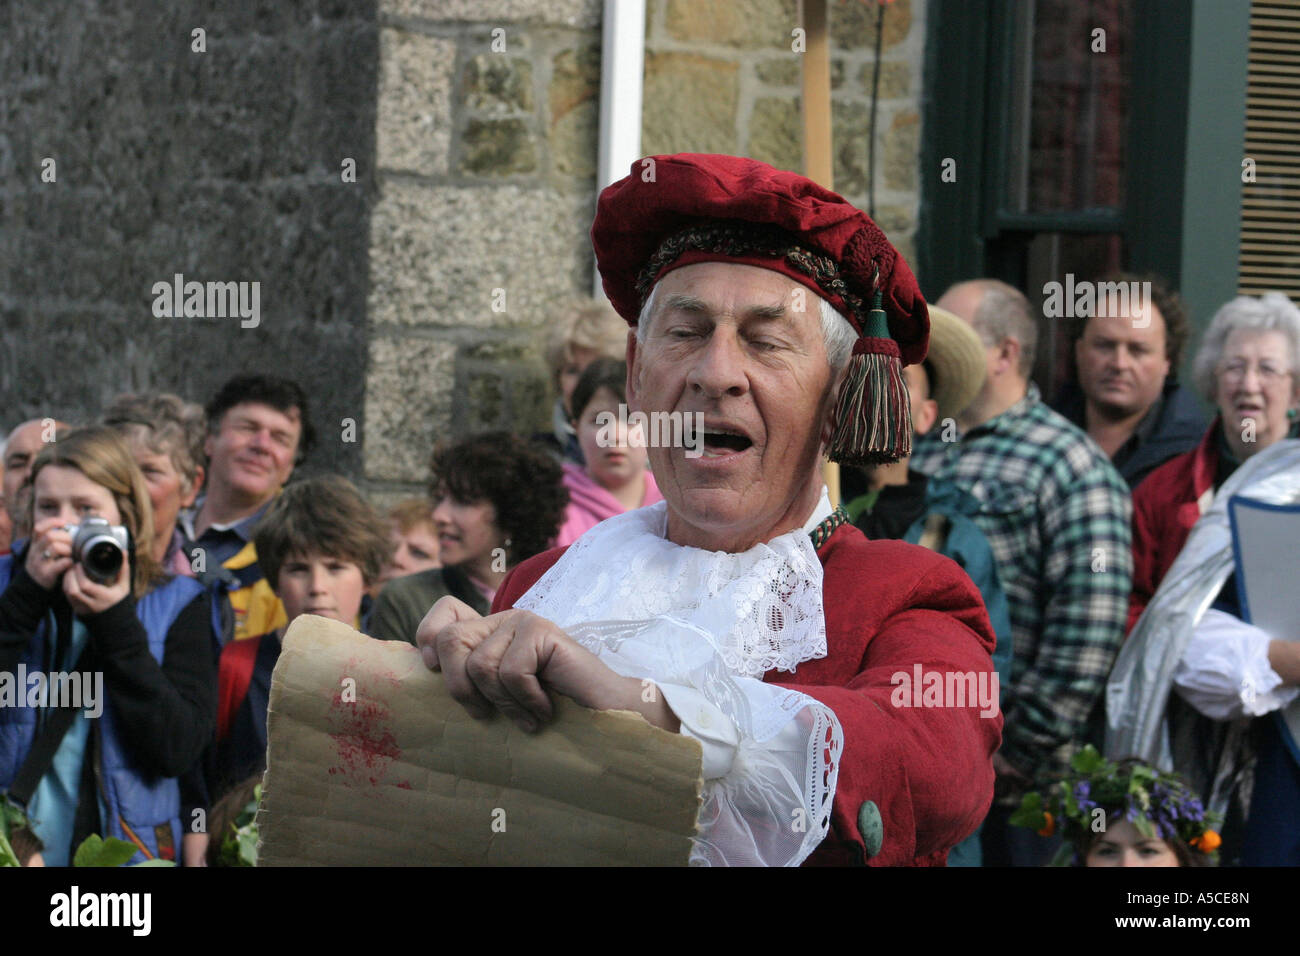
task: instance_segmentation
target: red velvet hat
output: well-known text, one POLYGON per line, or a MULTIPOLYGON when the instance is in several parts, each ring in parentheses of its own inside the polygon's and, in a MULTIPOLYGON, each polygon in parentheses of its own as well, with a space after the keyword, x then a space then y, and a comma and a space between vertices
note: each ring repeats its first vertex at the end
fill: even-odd
POLYGON ((670 270, 702 261, 738 262, 778 271, 830 302, 853 326, 859 335, 839 397, 837 424, 830 448, 831 460, 852 464, 890 462, 910 453, 912 430, 908 394, 901 375, 901 365, 918 363, 926 356, 929 328, 928 311, 910 268, 876 225, 843 198, 804 177, 749 159, 724 155, 680 154, 636 160, 629 176, 607 187, 600 195, 591 235, 605 292, 616 310, 633 326, 655 282, 670 270))

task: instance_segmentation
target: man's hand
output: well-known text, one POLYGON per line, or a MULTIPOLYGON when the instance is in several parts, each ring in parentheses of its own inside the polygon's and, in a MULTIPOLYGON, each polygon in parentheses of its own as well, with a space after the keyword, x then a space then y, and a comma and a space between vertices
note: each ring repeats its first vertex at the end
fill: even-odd
POLYGON ((435 644, 437 636, 442 630, 452 624, 464 621, 482 620, 484 617, 463 601, 450 596, 445 596, 437 601, 421 621, 415 636, 415 642, 427 667, 436 671, 440 670, 435 644))
POLYGON ((450 693, 474 718, 487 718, 497 709, 527 732, 534 731, 554 715, 548 689, 595 710, 635 710, 655 725, 675 733, 681 726, 659 694, 643 694, 642 680, 620 676, 554 624, 528 611, 509 610, 484 618, 455 597, 440 598, 421 623, 415 639, 427 666, 444 673, 450 693))

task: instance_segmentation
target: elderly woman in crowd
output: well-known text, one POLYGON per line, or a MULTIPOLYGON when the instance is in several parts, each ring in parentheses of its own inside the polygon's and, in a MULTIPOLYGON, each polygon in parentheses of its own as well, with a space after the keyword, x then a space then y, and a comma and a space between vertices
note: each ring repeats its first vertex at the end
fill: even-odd
POLYGON ((653 477, 647 467, 646 436, 639 426, 626 424, 626 362, 602 357, 590 364, 581 376, 572 396, 575 427, 586 465, 564 462, 564 483, 570 495, 565 521, 557 537, 556 545, 567 546, 604 519, 663 500, 653 477))
POLYGON ((1211 810, 1227 813, 1224 858, 1252 865, 1300 864, 1300 752, 1296 748, 1296 731, 1300 729, 1300 632, 1273 635, 1245 621, 1239 604, 1227 503, 1234 494, 1279 505, 1300 502, 1300 443, 1294 442, 1300 398, 1300 310, 1279 292, 1238 298, 1222 307, 1211 322, 1195 362, 1196 382, 1219 411, 1199 447, 1162 465, 1139 486, 1134 495, 1135 588, 1129 613, 1133 628, 1108 685, 1108 749, 1117 756, 1139 755, 1180 771, 1206 798, 1211 810))
POLYGON ((428 665, 442 670, 449 693, 476 717, 499 711, 528 733, 552 717, 549 690, 593 709, 637 711, 656 727, 700 741, 704 792, 692 864, 943 864, 949 849, 974 830, 990 806, 1001 715, 969 701, 926 707, 899 693, 899 679, 930 683, 950 673, 988 684, 994 638, 977 590, 952 561, 903 542, 866 540, 829 501, 821 479, 821 453, 855 464, 896 459, 910 448, 911 427, 900 364, 922 361, 928 333, 927 310, 909 268, 874 223, 842 198, 800 176, 737 157, 685 154, 648 158, 600 195, 592 236, 605 291, 637 335, 628 344, 628 404, 647 414, 703 415, 703 453, 655 444, 649 455, 665 501, 606 519, 572 544, 521 563, 502 583, 488 617, 452 597, 442 599, 420 625, 417 641, 428 665))
POLYGON ((551 370, 557 395, 552 414, 553 435, 542 436, 558 448, 564 461, 584 464, 583 455, 573 423, 576 410, 571 407, 571 399, 579 378, 588 365, 599 358, 624 359, 626 347, 626 326, 606 301, 588 298, 580 298, 566 304, 564 317, 556 326, 546 347, 546 358, 551 370))
POLYGON ((206 416, 201 406, 167 393, 120 395, 103 414, 103 424, 114 428, 125 440, 145 480, 153 510, 154 531, 150 549, 154 560, 169 573, 194 576, 177 522, 180 511, 193 505, 202 487, 205 473, 203 448, 206 435, 206 416))
POLYGON ((369 621, 369 631, 375 638, 413 642, 420 621, 435 602, 448 594, 485 613, 504 577, 518 562, 548 549, 562 521, 568 496, 561 482, 561 467, 538 445, 506 432, 489 432, 435 450, 432 463, 433 514, 442 565, 392 580, 382 588, 369 621))

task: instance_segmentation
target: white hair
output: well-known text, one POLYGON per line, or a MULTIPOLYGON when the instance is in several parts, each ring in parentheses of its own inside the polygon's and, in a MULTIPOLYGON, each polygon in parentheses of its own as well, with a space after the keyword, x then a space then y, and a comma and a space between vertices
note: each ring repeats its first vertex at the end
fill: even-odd
POLYGON ((1213 403, 1217 390, 1217 367, 1229 336, 1233 331, 1244 330, 1260 332, 1275 331, 1281 332, 1287 340, 1290 354, 1290 371, 1296 374, 1300 355, 1300 309, 1283 293, 1274 291, 1265 293, 1258 298, 1240 296, 1223 305, 1214 316, 1204 335, 1194 361, 1193 381, 1202 395, 1213 403))
MULTIPOLYGON (((814 296, 819 304, 820 322, 827 359, 833 374, 838 374, 848 363, 854 343, 859 336, 847 318, 825 299, 819 296, 814 296)), ((654 315, 654 305, 659 285, 655 284, 640 311, 636 328, 637 344, 643 344, 648 333, 649 320, 654 315)))

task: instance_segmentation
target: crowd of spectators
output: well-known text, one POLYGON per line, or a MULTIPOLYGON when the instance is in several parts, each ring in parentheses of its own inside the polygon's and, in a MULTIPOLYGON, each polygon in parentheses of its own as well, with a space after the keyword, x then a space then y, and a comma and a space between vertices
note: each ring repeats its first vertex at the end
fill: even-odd
MULTIPOLYGON (((0 789, 23 801, 30 824, 10 840, 25 862, 65 865, 80 839, 95 832, 133 842, 139 855, 195 864, 217 859, 205 828, 189 827, 238 794, 241 804, 263 768, 270 680, 285 629, 301 613, 333 618, 380 639, 411 642, 429 607, 448 594, 485 614, 506 574, 520 562, 555 545, 568 545, 606 518, 661 500, 640 433, 626 424, 626 326, 605 303, 582 302, 569 309, 548 351, 557 394, 551 432, 529 437, 490 431, 432 448, 429 493, 379 511, 342 476, 292 478, 315 444, 307 393, 294 382, 263 375, 233 377, 203 407, 172 394, 123 395, 74 424, 39 417, 16 425, 4 441, 0 555, 0 670, 103 672, 106 702, 100 717, 23 707, 0 709, 0 789), (105 572, 76 550, 77 529, 94 517, 126 529, 125 560, 105 572)), ((1187 577, 1177 559, 1226 484, 1240 494, 1279 473, 1265 464, 1295 452, 1300 431, 1300 311, 1282 294, 1237 298, 1220 309, 1199 342, 1191 388, 1175 375, 1191 336, 1183 304, 1156 278, 1150 299, 1078 319, 1069 330, 1075 374, 1050 406, 1032 380, 1039 322, 1025 294, 999 280, 975 279, 947 289, 932 309, 931 357, 905 371, 916 441, 910 459, 843 475, 847 514, 871 538, 903 538, 954 557, 980 589, 997 638, 1004 736, 994 760, 997 796, 981 831, 952 853, 951 863, 1038 866, 1060 851, 1062 833, 1013 826, 1026 798, 1068 774, 1083 746, 1104 747, 1143 653, 1166 653, 1150 620, 1164 593, 1187 577)), ((1226 816, 1223 858, 1236 863, 1300 865, 1300 762, 1283 712, 1300 696, 1300 644, 1248 624, 1229 570, 1206 595, 1163 685, 1142 685, 1167 696, 1168 760, 1202 800, 1226 816)), ((1116 828, 1107 841, 1075 841, 1081 858, 1190 860, 1178 839, 1142 852, 1145 835, 1116 828)), ((1132 775, 1132 764, 1097 764, 1088 780, 1132 775)), ((1300 467, 1281 471, 1300 486, 1300 467)))

